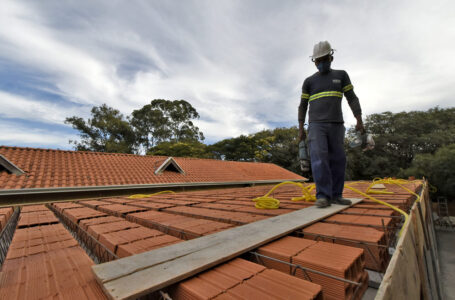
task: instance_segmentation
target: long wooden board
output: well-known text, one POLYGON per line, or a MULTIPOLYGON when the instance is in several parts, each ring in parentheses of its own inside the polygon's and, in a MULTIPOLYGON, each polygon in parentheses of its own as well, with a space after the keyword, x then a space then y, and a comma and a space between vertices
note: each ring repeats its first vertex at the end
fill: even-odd
MULTIPOLYGON (((217 233, 139 254, 103 264, 96 265, 92 267, 96 277, 106 293, 113 299, 133 299, 158 290, 208 269, 292 232, 348 208, 349 206, 333 205, 324 209, 320 209, 313 206, 293 212, 259 221, 217 233)), ((354 205, 362 199, 351 199, 354 205)))

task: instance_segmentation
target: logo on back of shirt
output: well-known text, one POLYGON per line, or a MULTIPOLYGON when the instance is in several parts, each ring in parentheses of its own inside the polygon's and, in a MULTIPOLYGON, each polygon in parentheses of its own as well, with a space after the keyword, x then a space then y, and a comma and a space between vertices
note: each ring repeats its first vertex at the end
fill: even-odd
POLYGON ((333 83, 338 84, 342 83, 341 82, 341 80, 339 79, 333 79, 333 83))

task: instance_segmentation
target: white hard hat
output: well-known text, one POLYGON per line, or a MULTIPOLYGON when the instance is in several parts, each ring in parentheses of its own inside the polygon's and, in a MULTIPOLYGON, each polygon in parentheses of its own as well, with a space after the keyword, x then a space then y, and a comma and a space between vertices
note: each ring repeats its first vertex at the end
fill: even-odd
POLYGON ((311 55, 312 60, 331 54, 333 54, 334 50, 333 48, 332 50, 330 43, 327 41, 322 41, 314 45, 313 53, 312 57, 311 55))

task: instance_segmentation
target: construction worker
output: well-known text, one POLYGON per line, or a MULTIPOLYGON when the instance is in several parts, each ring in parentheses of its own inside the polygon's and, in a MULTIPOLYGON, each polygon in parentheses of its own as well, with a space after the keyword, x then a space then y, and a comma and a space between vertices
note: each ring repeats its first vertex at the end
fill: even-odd
POLYGON ((351 201, 342 197, 346 164, 346 158, 344 150, 344 142, 345 130, 343 118, 341 101, 344 94, 357 121, 356 130, 364 134, 365 130, 362 121, 360 104, 346 71, 331 69, 334 51, 328 41, 322 41, 315 45, 311 58, 319 71, 304 80, 298 117, 299 123, 299 138, 301 142, 307 138, 303 127, 308 106, 309 106, 308 144, 311 162, 313 179, 316 185, 316 206, 321 208, 329 206, 331 203, 335 204, 350 205, 351 201))

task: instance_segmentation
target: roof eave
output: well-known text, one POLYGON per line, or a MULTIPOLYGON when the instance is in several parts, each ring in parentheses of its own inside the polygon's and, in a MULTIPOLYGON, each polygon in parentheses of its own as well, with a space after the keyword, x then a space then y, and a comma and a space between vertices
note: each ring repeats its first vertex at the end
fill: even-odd
POLYGON ((222 186, 246 184, 258 184, 277 183, 286 181, 304 182, 308 180, 304 179, 259 180, 251 181, 212 182, 183 182, 175 183, 153 184, 118 185, 106 186, 65 187, 51 188, 40 188, 18 189, 8 189, 0 190, 0 196, 15 195, 51 194, 58 193, 84 192, 99 191, 126 190, 160 188, 172 188, 187 187, 222 186))

